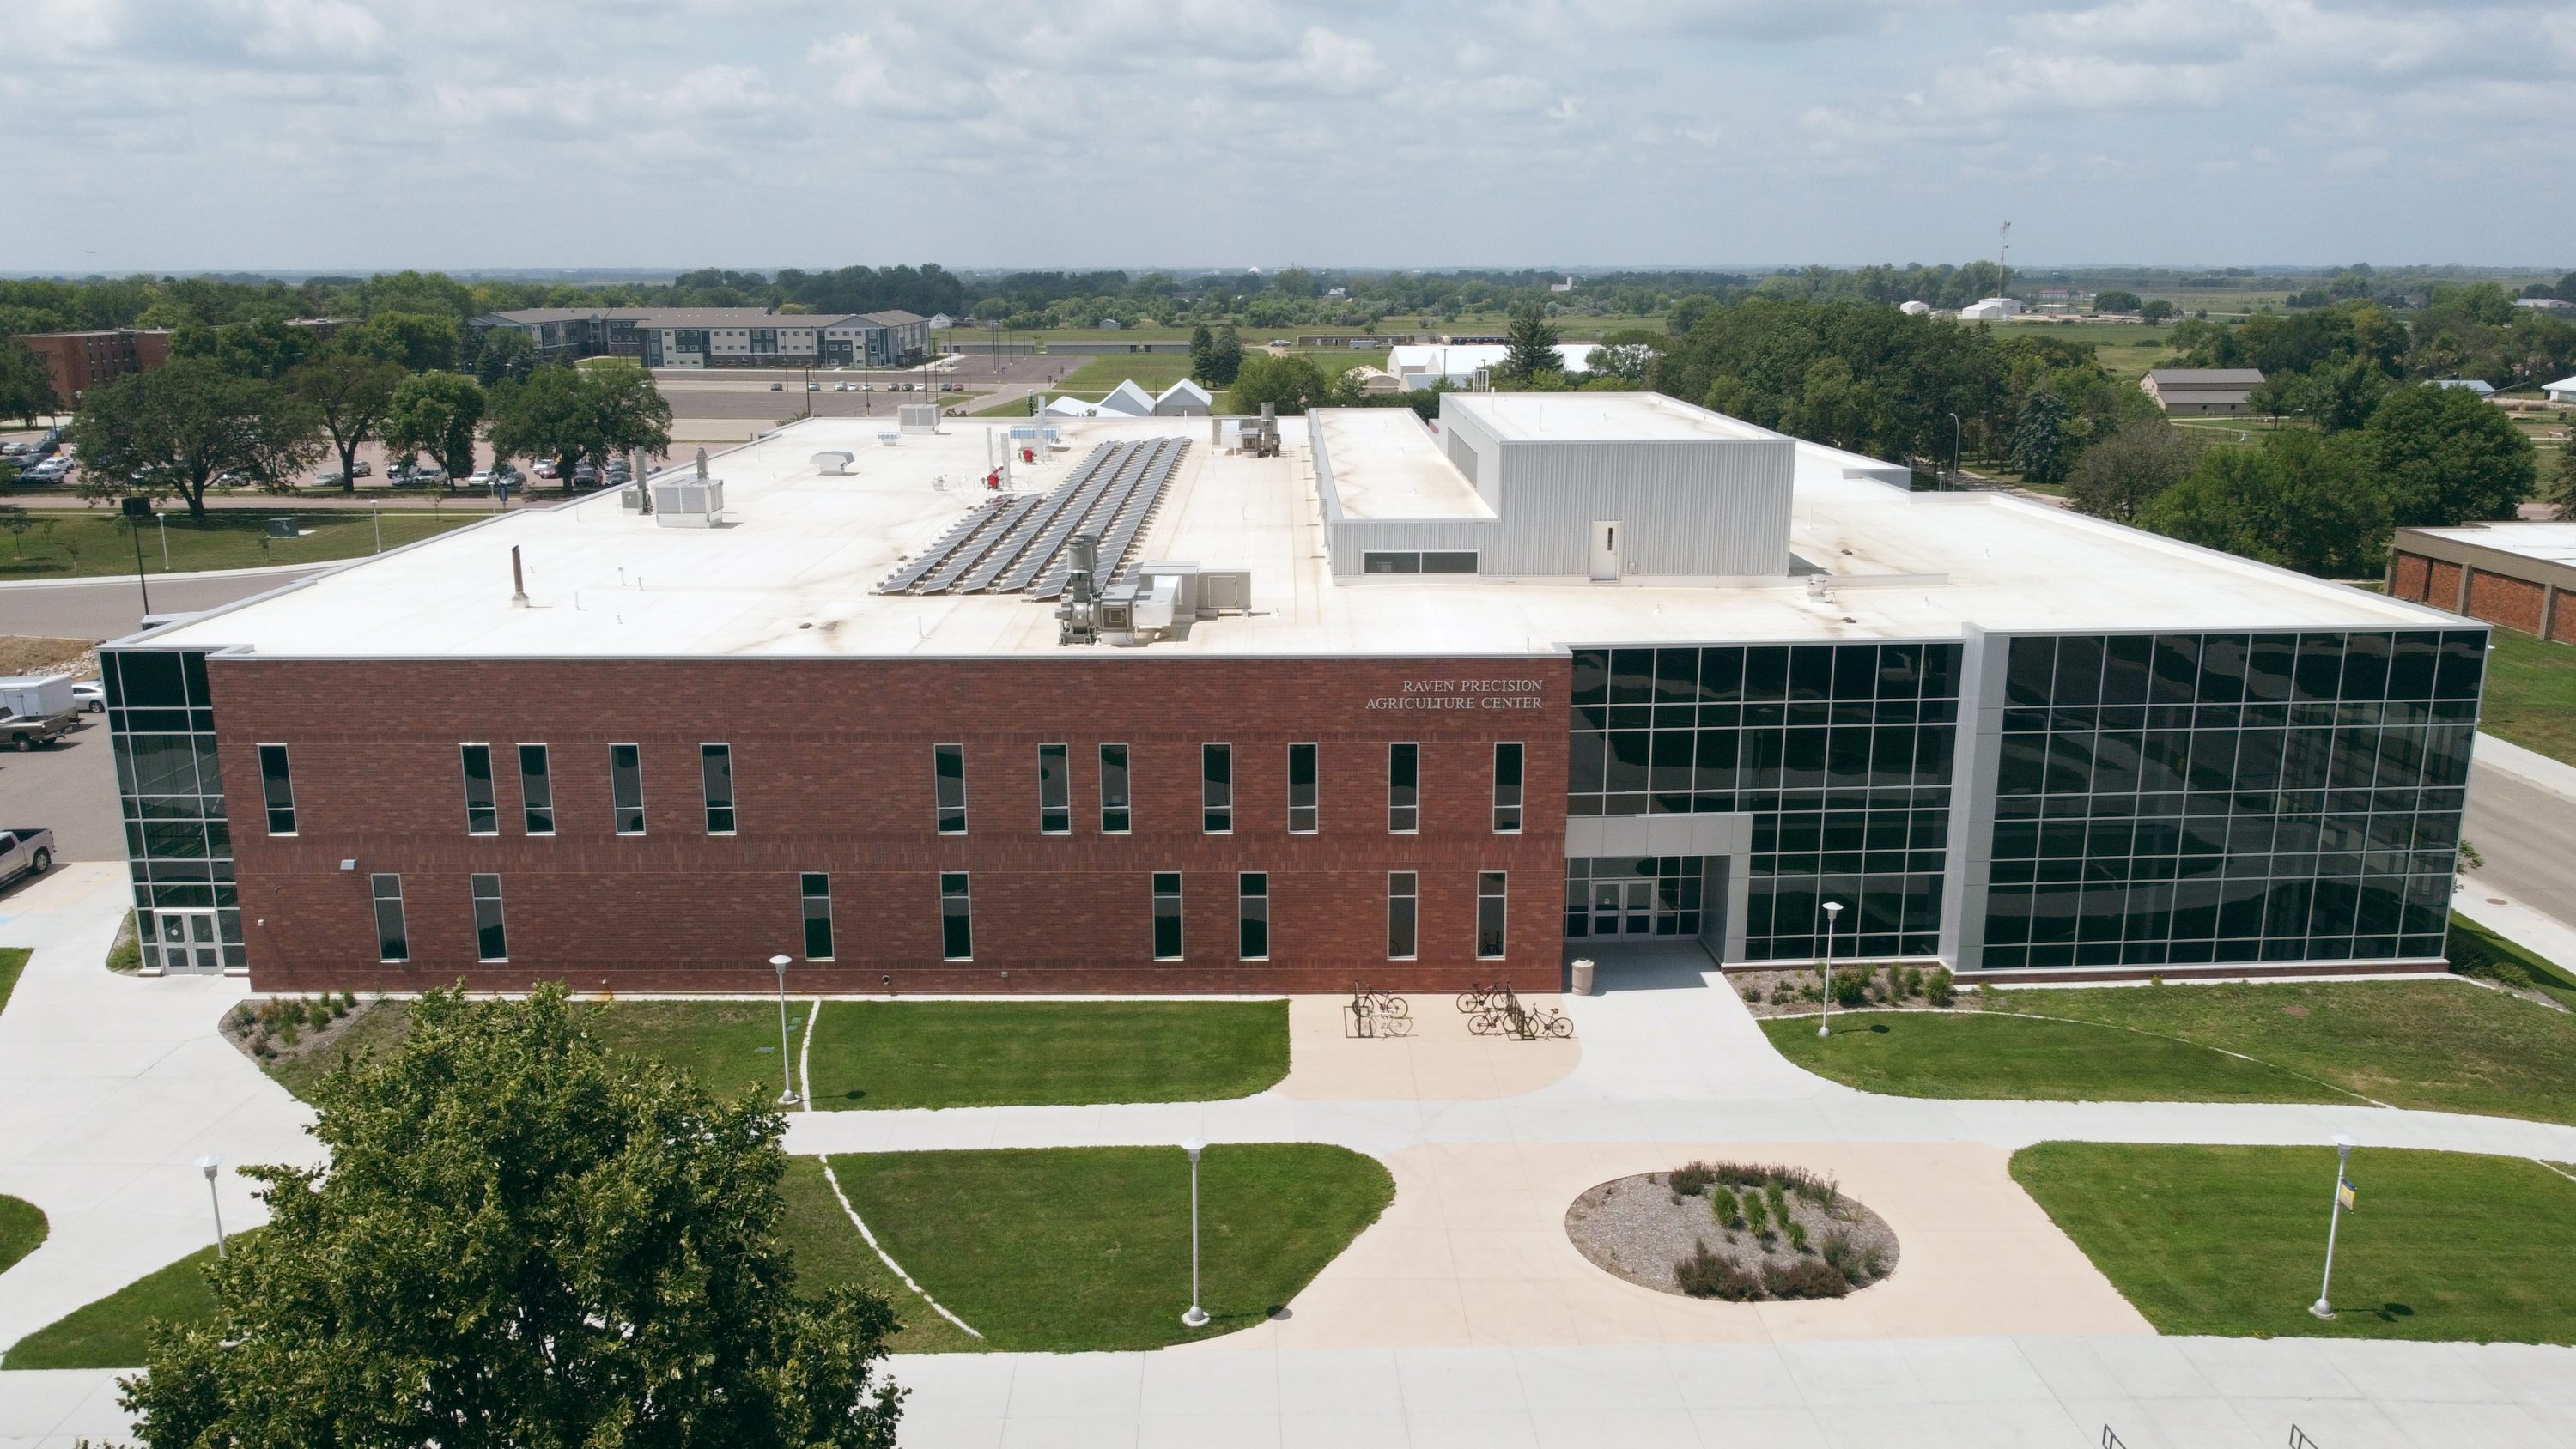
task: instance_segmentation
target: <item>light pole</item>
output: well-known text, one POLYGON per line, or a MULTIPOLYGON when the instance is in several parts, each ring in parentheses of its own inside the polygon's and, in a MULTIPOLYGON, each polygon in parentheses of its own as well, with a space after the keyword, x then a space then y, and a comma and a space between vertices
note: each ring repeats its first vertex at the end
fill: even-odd
POLYGON ((1952 411, 1949 415, 1954 425, 1954 438, 1952 474, 1952 488, 1956 488, 1960 471, 1962 425, 1958 414, 1952 411))
POLYGON ((2346 1170, 2355 1142, 2348 1134, 2338 1133, 2332 1138, 2338 1153, 2334 1198, 2330 1211, 2330 1223, 2324 1270, 2319 1297, 2309 1310, 2317 1318, 2331 1320, 2336 1316, 2329 1299, 2335 1242, 2346 1191, 2346 1170))
POLYGON ((216 1183, 221 1164, 218 1155, 209 1154, 197 1160, 195 1165, 201 1170, 208 1182, 217 1238, 216 1243, 219 1260, 226 1256, 225 1235, 221 1219, 219 1195, 216 1188, 216 1183))
POLYGON ((1194 1137, 1179 1144, 1189 1157, 1191 1180, 1192 1277, 1192 1304, 1182 1317, 1184 1325, 1193 1328, 1205 1326, 1210 1320, 1200 1301, 1199 1162, 1206 1143, 1194 1137))
POLYGON ((779 1104, 783 1106, 797 1105, 802 1101, 794 1087, 793 1061, 789 1054, 789 1042, 786 999, 784 990, 786 973, 792 959, 788 955, 778 954, 769 959, 777 976, 783 1089, 779 1104))
POLYGON ((1833 995, 1833 982, 1831 972, 1833 937, 1839 913, 1843 907, 1840 902, 1826 901, 1822 907, 1826 915, 1825 949, 1822 961, 1823 997, 1823 1014, 1817 1035, 1821 1038, 1830 1036, 1830 1013, 1833 995))
POLYGON ((165 574, 172 569, 167 538, 166 515, 155 514, 159 529, 161 547, 164 557, 165 574))

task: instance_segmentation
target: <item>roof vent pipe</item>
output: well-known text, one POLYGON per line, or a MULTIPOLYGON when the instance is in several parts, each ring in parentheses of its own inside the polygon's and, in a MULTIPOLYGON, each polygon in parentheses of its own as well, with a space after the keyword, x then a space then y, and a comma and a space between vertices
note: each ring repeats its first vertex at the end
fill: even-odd
POLYGON ((528 595, 525 590, 520 546, 513 545, 511 549, 511 562, 514 590, 510 603, 512 608, 523 609, 530 607, 528 595))

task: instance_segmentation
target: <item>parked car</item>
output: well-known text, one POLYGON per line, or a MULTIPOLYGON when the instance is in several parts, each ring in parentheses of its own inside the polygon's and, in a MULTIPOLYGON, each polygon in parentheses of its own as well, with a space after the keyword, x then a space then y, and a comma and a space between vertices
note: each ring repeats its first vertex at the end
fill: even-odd
POLYGON ((89 681, 75 684, 72 691, 76 709, 89 713, 103 713, 105 708, 103 681, 89 681))
POLYGON ((536 477, 551 479, 558 477, 559 472, 557 464, 553 459, 539 460, 535 466, 536 477))
POLYGON ((31 483, 49 483, 58 482, 69 476, 72 466, 69 460, 54 456, 27 468, 21 475, 22 480, 31 483))
POLYGON ((0 883, 22 875, 41 875, 51 867, 55 845, 51 829, 42 827, 0 828, 0 883))
POLYGON ((598 486, 601 475, 596 466, 589 462, 585 461, 576 466, 572 480, 572 487, 585 488, 598 486))
POLYGON ((783 391, 784 387, 783 382, 773 382, 769 384, 769 390, 774 391, 783 391))
POLYGON ((466 492, 488 494, 496 476, 492 470, 478 470, 470 475, 463 486, 466 492))
POLYGON ((373 467, 370 461, 362 459, 355 462, 351 470, 352 476, 360 478, 370 477, 373 473, 373 467))
POLYGON ((22 752, 50 746, 77 727, 77 712, 67 707, 59 712, 45 715, 11 715, 0 719, 0 739, 22 752))

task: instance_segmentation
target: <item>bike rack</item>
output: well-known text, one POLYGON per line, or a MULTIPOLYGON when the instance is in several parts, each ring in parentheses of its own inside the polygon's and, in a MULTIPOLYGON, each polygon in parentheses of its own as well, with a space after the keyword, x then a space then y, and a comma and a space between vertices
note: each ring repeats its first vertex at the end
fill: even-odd
POLYGON ((1346 1029, 1350 1035, 1360 1038, 1389 1038, 1409 1036, 1411 1032, 1410 1007, 1404 998, 1388 993, 1374 991, 1363 982, 1355 982, 1351 1000, 1347 1008, 1349 1019, 1346 1029))

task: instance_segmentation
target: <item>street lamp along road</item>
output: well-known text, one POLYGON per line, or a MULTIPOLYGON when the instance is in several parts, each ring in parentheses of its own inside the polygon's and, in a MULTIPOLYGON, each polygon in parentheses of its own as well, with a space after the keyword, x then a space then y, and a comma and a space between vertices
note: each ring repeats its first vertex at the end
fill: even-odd
POLYGON ((777 977, 779 1014, 781 1041, 780 1048, 783 1091, 778 1101, 781 1106, 797 1106, 802 1100, 795 1089, 793 1060, 790 1054, 785 989, 785 976, 792 959, 783 953, 769 958, 777 977))
POLYGON ((216 1245, 219 1259, 227 1257, 226 1238, 221 1217, 219 1195, 216 1184, 221 1165, 220 1158, 211 1153, 197 1160, 195 1164, 202 1172, 209 1185, 210 1200, 213 1210, 216 1235, 216 1245))
POLYGON ((1198 1178, 1200 1157, 1206 1145, 1203 1141, 1193 1138, 1179 1144, 1189 1157, 1191 1180, 1192 1257, 1192 1303, 1181 1319, 1186 1327, 1196 1328, 1205 1326, 1210 1320, 1200 1301, 1200 1264, 1199 1187, 1198 1178))
POLYGON ((2335 1245, 2340 1214, 2344 1207, 2348 1162, 2356 1143, 2350 1135, 2337 1132, 2332 1140, 2338 1152, 2334 1198, 2330 1213, 2330 1223, 2324 1270, 2319 1297, 2310 1307, 2310 1312, 2319 1319, 2330 1320, 2336 1316, 2329 1297, 2335 1245))
POLYGON ((1828 901, 1821 906, 1826 914, 1825 946, 1821 966, 1823 985, 1823 1013, 1817 1035, 1821 1038, 1830 1036, 1830 1014, 1833 992, 1831 969, 1834 931, 1842 906, 1840 902, 1828 901))

